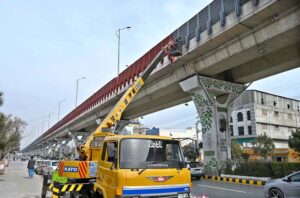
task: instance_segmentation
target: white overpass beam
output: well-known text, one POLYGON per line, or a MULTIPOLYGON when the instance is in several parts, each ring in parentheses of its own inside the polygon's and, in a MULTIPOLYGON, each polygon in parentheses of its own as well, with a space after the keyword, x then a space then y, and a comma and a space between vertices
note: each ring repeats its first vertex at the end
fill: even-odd
POLYGON ((230 132, 228 124, 228 117, 230 117, 229 107, 233 104, 233 102, 245 89, 245 85, 199 76, 195 76, 182 81, 180 84, 183 90, 191 95, 198 113, 202 127, 204 161, 206 173, 213 175, 218 175, 218 167, 227 159, 231 159, 231 151, 230 132))

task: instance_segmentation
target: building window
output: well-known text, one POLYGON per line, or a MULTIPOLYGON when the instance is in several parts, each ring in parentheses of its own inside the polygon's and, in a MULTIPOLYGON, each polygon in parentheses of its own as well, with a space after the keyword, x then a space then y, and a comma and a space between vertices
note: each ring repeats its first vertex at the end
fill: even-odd
POLYGON ((290 113, 287 114, 288 119, 292 120, 292 114, 290 113))
POLYGON ((261 98, 261 104, 264 104, 264 100, 265 99, 261 98))
POLYGON ((267 125, 266 124, 262 124, 262 129, 267 129, 267 125))
POLYGON ((250 126, 248 126, 248 134, 251 135, 252 135, 252 127, 250 126))
POLYGON ((279 130, 279 126, 277 125, 274 126, 275 130, 279 131, 277 130, 279 130))
POLYGON ((230 125, 230 131, 232 137, 234 135, 233 130, 233 125, 230 125))
POLYGON ((290 104, 287 104, 287 109, 290 109, 290 104))
POLYGON ((230 118, 230 123, 232 123, 233 122, 232 115, 230 118))
POLYGON ((297 111, 299 112, 300 111, 300 107, 298 105, 297 107, 297 111))
POLYGON ((278 111, 274 111, 274 117, 279 117, 279 112, 278 111))
POLYGON ((243 113, 239 112, 237 115, 238 119, 238 122, 243 121, 243 113))
POLYGON ((262 109, 262 114, 263 116, 267 116, 267 110, 266 109, 262 109))
POLYGON ((275 102, 274 100, 273 105, 276 106, 277 104, 276 100, 275 102))
POLYGON ((238 130, 239 136, 243 136, 244 134, 244 127, 238 127, 238 130))
POLYGON ((250 120, 251 120, 251 116, 250 111, 247 111, 247 119, 250 120))

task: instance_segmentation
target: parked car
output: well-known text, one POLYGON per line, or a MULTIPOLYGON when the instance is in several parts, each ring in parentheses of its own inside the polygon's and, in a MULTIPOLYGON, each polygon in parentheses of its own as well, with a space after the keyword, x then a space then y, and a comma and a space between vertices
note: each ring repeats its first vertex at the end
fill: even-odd
POLYGON ((293 173, 283 178, 271 180, 266 183, 264 187, 264 194, 266 198, 300 198, 300 171, 293 173))
POLYGON ((41 163, 43 160, 39 159, 38 159, 35 161, 34 170, 37 174, 37 168, 41 163))
POLYGON ((191 175, 191 177, 195 177, 196 179, 200 179, 203 175, 204 177, 204 173, 203 164, 202 166, 201 162, 196 162, 197 161, 193 162, 187 162, 187 167, 190 171, 191 175))
MULTIPOLYGON (((49 167, 50 168, 50 172, 52 172, 56 170, 58 166, 59 162, 60 161, 54 160, 48 160, 50 161, 46 161, 46 167, 49 167)), ((45 169, 41 169, 41 174, 43 175, 44 174, 43 171, 45 169)))

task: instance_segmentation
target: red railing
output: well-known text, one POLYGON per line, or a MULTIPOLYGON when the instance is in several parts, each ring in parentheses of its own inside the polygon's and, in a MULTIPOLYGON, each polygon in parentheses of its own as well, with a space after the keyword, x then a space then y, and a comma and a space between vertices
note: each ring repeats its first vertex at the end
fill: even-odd
POLYGON ((77 117, 86 111, 94 106, 103 99, 108 96, 115 91, 120 87, 126 85, 124 84, 130 83, 130 80, 134 81, 134 78, 138 76, 148 65, 158 53, 162 48, 164 46, 172 39, 172 33, 151 49, 145 54, 140 58, 132 64, 119 75, 119 79, 116 77, 109 82, 101 88, 95 93, 68 114, 43 134, 40 138, 46 137, 53 132, 77 117))

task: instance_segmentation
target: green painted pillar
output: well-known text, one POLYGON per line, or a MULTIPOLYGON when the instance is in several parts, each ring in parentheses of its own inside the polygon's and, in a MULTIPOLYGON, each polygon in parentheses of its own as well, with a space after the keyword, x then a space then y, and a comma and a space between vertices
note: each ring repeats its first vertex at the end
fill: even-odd
POLYGON ((218 175, 221 167, 225 162, 226 160, 231 158, 231 150, 229 124, 230 112, 231 108, 230 107, 235 99, 245 90, 245 85, 218 80, 216 79, 199 76, 194 76, 179 83, 185 92, 190 93, 196 107, 200 120, 202 129, 203 145, 204 158, 205 170, 208 175, 218 175))

